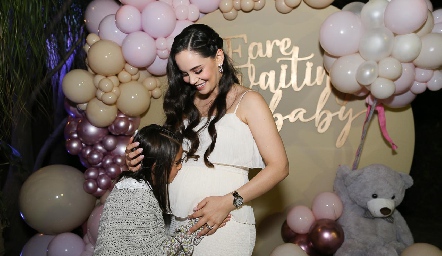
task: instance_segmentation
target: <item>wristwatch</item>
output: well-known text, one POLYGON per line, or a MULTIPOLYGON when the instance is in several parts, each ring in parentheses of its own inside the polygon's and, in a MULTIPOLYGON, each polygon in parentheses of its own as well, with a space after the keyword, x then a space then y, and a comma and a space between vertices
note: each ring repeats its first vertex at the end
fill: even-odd
POLYGON ((243 199, 236 190, 232 194, 234 198, 233 200, 233 204, 236 208, 240 208, 243 204, 243 199))

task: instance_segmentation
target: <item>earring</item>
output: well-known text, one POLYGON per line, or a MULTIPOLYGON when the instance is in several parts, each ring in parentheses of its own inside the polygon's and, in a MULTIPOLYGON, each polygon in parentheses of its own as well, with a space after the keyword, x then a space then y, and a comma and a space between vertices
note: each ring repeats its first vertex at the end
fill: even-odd
POLYGON ((222 64, 220 64, 218 65, 219 69, 219 73, 223 73, 223 69, 222 64))

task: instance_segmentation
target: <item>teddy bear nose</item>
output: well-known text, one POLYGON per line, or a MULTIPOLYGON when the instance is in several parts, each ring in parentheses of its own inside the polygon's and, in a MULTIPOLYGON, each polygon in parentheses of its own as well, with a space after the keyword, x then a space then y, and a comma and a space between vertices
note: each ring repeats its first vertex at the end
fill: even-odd
POLYGON ((380 212, 384 215, 388 215, 392 212, 391 211, 389 208, 385 207, 381 209, 380 208, 380 212))

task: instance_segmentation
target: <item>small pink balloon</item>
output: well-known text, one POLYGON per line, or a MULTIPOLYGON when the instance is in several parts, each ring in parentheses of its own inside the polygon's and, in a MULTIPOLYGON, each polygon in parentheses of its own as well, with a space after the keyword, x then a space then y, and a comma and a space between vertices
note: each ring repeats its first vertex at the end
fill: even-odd
POLYGON ((437 91, 441 89, 442 87, 442 71, 440 70, 435 70, 433 75, 431 79, 427 82, 427 88, 431 91, 437 91))
POLYGON ((308 207, 301 205, 297 205, 299 206, 295 206, 291 209, 290 210, 287 215, 287 223, 290 228, 291 229, 295 232, 299 234, 304 234, 308 233, 311 226, 315 220, 315 218, 313 212, 308 207))
POLYGON ((442 7, 441 9, 435 10, 432 12, 433 16, 434 24, 442 23, 442 7))
POLYGON ((200 17, 200 12, 198 6, 194 5, 195 4, 190 4, 188 7, 188 15, 187 19, 190 21, 194 22, 198 20, 200 17))
POLYGON ((414 81, 413 85, 411 86, 410 91, 415 94, 420 94, 426 91, 427 87, 427 84, 426 83, 422 83, 420 82, 414 81))
POLYGON ((84 250, 85 244, 82 238, 76 234, 69 232, 65 232, 67 233, 62 233, 55 236, 51 241, 48 246, 47 251, 47 256, 77 256, 81 254, 84 250))
POLYGON ((141 13, 136 7, 129 5, 124 5, 117 11, 115 17, 115 21, 117 28, 121 30, 122 32, 127 34, 141 30, 141 13))
POLYGON ((112 14, 107 16, 100 22, 99 29, 99 37, 102 39, 110 40, 116 43, 121 46, 123 41, 127 35, 128 34, 123 32, 117 27, 115 19, 115 14, 112 14))
POLYGON ((86 191, 86 193, 93 194, 97 191, 98 186, 96 181, 92 179, 88 179, 84 181, 83 186, 84 191, 86 191))
POLYGON ((428 7, 425 1, 421 0, 393 0, 395 1, 390 1, 385 10, 384 15, 384 21, 385 27, 395 34, 406 34, 411 33, 419 29, 425 22, 427 18, 428 7))
POLYGON ((72 155, 78 155, 81 151, 82 147, 82 143, 80 139, 76 138, 70 138, 66 140, 66 148, 68 153, 72 155))
POLYGON ((98 231, 99 223, 103 209, 104 205, 100 204, 93 209, 87 221, 87 234, 89 238, 90 243, 95 246, 98 235, 98 231))
POLYGON ((100 174, 97 178, 97 184, 100 189, 107 190, 111 185, 112 180, 111 179, 107 174, 100 174))
POLYGON ((217 10, 220 2, 220 0, 190 0, 190 3, 196 5, 199 9, 201 13, 206 13, 206 14, 214 11, 217 10))
POLYGON ((340 198, 335 193, 331 192, 324 192, 317 195, 314 199, 312 205, 312 211, 316 219, 329 219, 334 220, 338 219, 341 215, 343 210, 343 204, 340 198))
POLYGON ((108 151, 111 151, 115 149, 116 148, 117 140, 115 137, 115 136, 108 134, 110 135, 106 135, 101 142, 102 146, 108 151))
POLYGON ((425 83, 429 81, 432 77, 434 72, 434 70, 428 69, 424 69, 416 67, 415 70, 415 81, 422 83, 425 83))
POLYGON ((171 6, 163 2, 156 1, 149 4, 143 9, 141 16, 142 29, 147 33, 154 38, 165 37, 169 36, 172 32, 174 28, 176 23, 176 19, 175 12, 171 6))
POLYGON ((113 180, 114 179, 118 177, 121 173, 121 169, 119 165, 115 164, 110 164, 109 166, 105 167, 106 173, 106 174, 109 178, 113 180))

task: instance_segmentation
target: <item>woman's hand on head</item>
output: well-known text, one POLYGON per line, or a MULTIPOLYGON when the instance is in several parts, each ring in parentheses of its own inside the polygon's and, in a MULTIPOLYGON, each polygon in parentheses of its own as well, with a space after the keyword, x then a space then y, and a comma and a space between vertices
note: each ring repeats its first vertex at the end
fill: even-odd
POLYGON ((139 146, 139 142, 133 142, 134 137, 131 137, 125 151, 126 152, 125 157, 126 155, 126 166, 127 164, 129 170, 131 171, 135 171, 139 170, 141 166, 141 162, 144 157, 144 155, 142 155, 143 149, 141 148, 136 148, 139 146))
POLYGON ((199 220, 189 231, 189 233, 196 232, 200 227, 204 227, 198 234, 198 236, 210 235, 216 232, 217 229, 226 225, 226 224, 230 219, 230 213, 234 208, 231 198, 227 195, 228 196, 216 196, 208 197, 202 200, 194 209, 194 213, 189 216, 191 219, 195 218, 199 218, 199 220))

